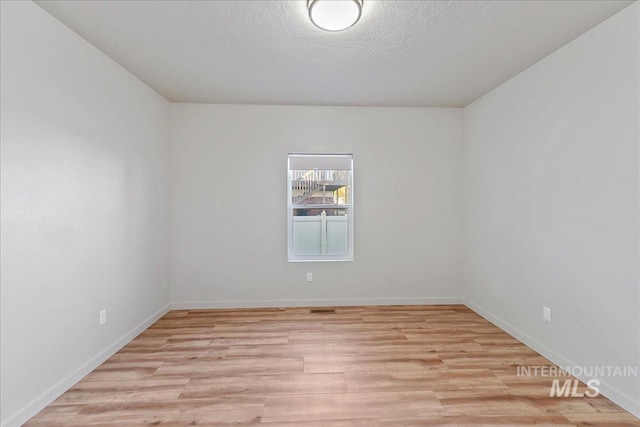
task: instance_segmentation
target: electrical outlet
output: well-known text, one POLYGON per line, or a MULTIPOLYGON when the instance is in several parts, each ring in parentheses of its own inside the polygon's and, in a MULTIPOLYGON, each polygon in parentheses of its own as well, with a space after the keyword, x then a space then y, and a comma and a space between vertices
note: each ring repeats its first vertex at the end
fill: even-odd
POLYGON ((99 311, 99 325, 103 325, 107 320, 107 311, 106 309, 99 311))
POLYGON ((306 273, 306 281, 308 282, 312 282, 313 280, 312 274, 313 273, 310 272, 306 273))
POLYGON ((548 307, 543 307, 543 319, 546 321, 551 322, 551 309, 548 307))

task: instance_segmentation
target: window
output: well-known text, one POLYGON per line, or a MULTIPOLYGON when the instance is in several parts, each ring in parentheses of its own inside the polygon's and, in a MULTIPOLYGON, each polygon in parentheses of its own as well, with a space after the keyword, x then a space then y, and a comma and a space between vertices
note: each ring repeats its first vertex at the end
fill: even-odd
POLYGON ((353 261, 353 156, 349 154, 290 154, 288 160, 288 261, 353 261))

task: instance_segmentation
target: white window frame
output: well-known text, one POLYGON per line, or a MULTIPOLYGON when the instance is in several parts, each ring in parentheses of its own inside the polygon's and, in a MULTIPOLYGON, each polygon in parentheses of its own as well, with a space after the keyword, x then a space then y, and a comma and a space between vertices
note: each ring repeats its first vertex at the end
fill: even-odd
MULTIPOLYGON (((353 261, 354 233, 354 185, 353 162, 353 154, 317 153, 289 153, 287 164, 287 228, 288 250, 288 262, 324 262, 347 261, 353 261), (293 249, 293 210, 302 206, 292 204, 292 188, 291 159, 294 157, 307 157, 311 159, 314 157, 328 159, 330 161, 332 157, 348 158, 350 162, 349 177, 349 191, 350 195, 348 204, 339 206, 347 210, 347 254, 341 254, 295 255, 293 249)), ((321 207, 315 205, 305 206, 303 207, 321 207)))

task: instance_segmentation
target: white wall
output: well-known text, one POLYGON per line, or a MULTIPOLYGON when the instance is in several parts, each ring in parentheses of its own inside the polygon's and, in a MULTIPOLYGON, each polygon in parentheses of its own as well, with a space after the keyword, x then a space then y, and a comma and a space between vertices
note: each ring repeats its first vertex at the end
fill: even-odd
POLYGON ((171 298, 177 307, 250 306, 377 303, 419 303, 461 301, 461 177, 462 111, 458 109, 426 109, 204 105, 198 104, 173 104, 171 108, 172 239, 171 298), (289 152, 341 152, 354 154, 355 217, 354 262, 288 263, 286 226, 287 156, 289 152), (313 272, 314 282, 305 283, 305 272, 313 272))
POLYGON ((1 256, 1 417, 3 425, 19 425, 132 337, 168 305, 168 102, 31 2, 2 2, 1 7, 1 170, 2 239, 1 256), (98 311, 108 309, 108 323, 98 328, 98 311))
MULTIPOLYGON (((467 107, 464 114, 465 142, 464 290, 466 299, 473 307, 561 365, 594 366, 611 365, 636 366, 640 363, 639 232, 639 12, 636 3, 624 10, 467 107), (543 304, 553 309, 553 323, 542 321, 543 304)), ((640 414, 640 381, 636 378, 604 378, 603 392, 636 414, 640 414)))

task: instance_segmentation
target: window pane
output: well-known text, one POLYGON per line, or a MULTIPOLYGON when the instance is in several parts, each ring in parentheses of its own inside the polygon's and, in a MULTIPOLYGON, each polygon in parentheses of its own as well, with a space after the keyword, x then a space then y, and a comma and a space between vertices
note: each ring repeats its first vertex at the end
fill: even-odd
POLYGON ((291 205, 345 205, 350 203, 350 171, 342 170, 290 170, 291 188, 291 205))
POLYGON ((347 209, 332 209, 302 208, 300 209, 294 209, 293 224, 293 251, 295 255, 343 255, 347 254, 348 248, 348 232, 347 209))

